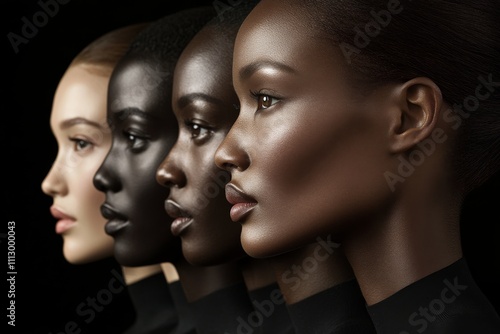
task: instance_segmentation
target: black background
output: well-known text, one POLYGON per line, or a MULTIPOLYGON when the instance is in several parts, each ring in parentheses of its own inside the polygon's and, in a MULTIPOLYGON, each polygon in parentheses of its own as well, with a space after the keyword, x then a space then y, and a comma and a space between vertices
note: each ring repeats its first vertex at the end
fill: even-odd
MULTIPOLYGON (((82 333, 119 333, 133 321, 133 312, 127 292, 114 294, 110 303, 88 324, 76 311, 78 305, 97 295, 114 278, 112 271, 120 268, 112 259, 86 265, 70 265, 62 258, 62 239, 54 233, 54 220, 50 215, 49 210, 52 200, 41 192, 40 185, 56 155, 57 147, 49 128, 49 118, 53 95, 58 82, 72 58, 87 44, 109 30, 133 23, 153 20, 180 9, 204 4, 212 5, 213 1, 169 1, 149 0, 121 1, 73 0, 59 7, 58 13, 49 19, 27 43, 19 46, 19 52, 15 53, 7 37, 9 31, 21 35, 22 17, 26 17, 31 23, 33 15, 42 9, 37 1, 11 0, 3 3, 4 26, 4 67, 6 75, 2 91, 5 104, 1 107, 2 153, 2 175, 7 184, 2 187, 2 216, 0 233, 7 234, 7 221, 16 221, 16 328, 9 327, 9 332, 28 334, 67 333, 64 328, 68 322, 74 321, 82 333)), ((500 216, 498 208, 500 204, 500 176, 469 196, 463 211, 463 248, 476 280, 498 310, 500 309, 498 276, 494 273, 500 269, 500 216)), ((5 284, 5 289, 1 293, 7 301, 1 305, 6 315, 8 289, 5 284)), ((7 254, 5 234, 0 240, 3 254, 7 254)), ((9 319, 2 315, 6 325, 9 319)), ((54 0, 41 0, 48 3, 54 0)))
MULTIPOLYGON (((2 11, 5 23, 3 40, 4 70, 7 74, 2 91, 7 104, 2 106, 1 130, 7 130, 1 141, 3 154, 2 161, 4 177, 7 183, 2 189, 2 216, 0 233, 7 233, 7 221, 16 221, 16 328, 7 325, 8 288, 3 277, 1 328, 8 328, 8 333, 39 334, 71 333, 65 329, 67 323, 74 321, 82 333, 105 334, 121 333, 133 320, 133 311, 126 291, 112 295, 112 299, 87 325, 88 315, 82 316, 77 313, 78 304, 87 303, 87 298, 95 298, 101 290, 108 290, 108 284, 112 281, 118 289, 121 284, 114 281, 113 269, 119 272, 120 268, 112 258, 87 265, 72 265, 66 262, 62 254, 62 240, 54 231, 55 222, 48 210, 53 200, 42 193, 40 186, 57 152, 57 146, 49 127, 50 108, 57 84, 73 57, 90 42, 107 31, 129 24, 154 20, 180 9, 201 5, 212 5, 212 1, 200 1, 184 0, 180 1, 140 0, 127 1, 107 0, 73 0, 59 6, 58 12, 39 28, 37 34, 19 47, 19 52, 15 53, 7 37, 9 31, 21 35, 24 16, 33 23, 33 15, 42 10, 37 0, 26 1, 13 0, 2 3, 2 11)), ((0 240, 4 263, 3 267, 7 273, 7 241, 4 237, 0 240)), ((54 0, 41 0, 46 4, 54 0)))

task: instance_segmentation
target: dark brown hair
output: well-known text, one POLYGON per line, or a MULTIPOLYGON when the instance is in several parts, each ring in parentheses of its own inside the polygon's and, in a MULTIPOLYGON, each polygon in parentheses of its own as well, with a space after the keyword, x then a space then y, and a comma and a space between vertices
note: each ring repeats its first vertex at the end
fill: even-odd
POLYGON ((461 120, 461 124, 458 128, 458 146, 454 148, 453 171, 465 193, 479 186, 500 169, 500 2, 493 0, 420 0, 416 1, 404 0, 294 0, 294 5, 303 6, 310 20, 318 30, 318 37, 330 39, 346 58, 347 67, 356 82, 361 82, 368 88, 386 82, 403 82, 419 76, 428 77, 438 85, 446 102, 461 120))

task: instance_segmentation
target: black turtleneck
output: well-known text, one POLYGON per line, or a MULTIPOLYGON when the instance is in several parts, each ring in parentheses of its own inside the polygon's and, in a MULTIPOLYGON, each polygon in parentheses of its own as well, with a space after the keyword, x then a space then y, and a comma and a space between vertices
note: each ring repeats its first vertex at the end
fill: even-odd
POLYGON ((255 311, 261 315, 262 319, 262 324, 254 330, 253 334, 295 334, 295 332, 282 294, 278 284, 276 282, 256 290, 249 291, 249 295, 255 311))
POLYGON ((490 302, 478 287, 471 274, 465 259, 463 258, 456 262, 438 271, 423 278, 399 291, 385 300, 368 307, 368 311, 379 334, 418 334, 422 333, 429 334, 468 334, 472 333, 491 334, 500 334, 500 318, 490 302))
POLYGON ((171 293, 178 315, 179 321, 174 331, 171 332, 171 334, 196 334, 198 333, 196 329, 195 322, 192 312, 186 298, 182 285, 180 281, 176 281, 169 284, 171 293))
POLYGON ((352 280, 338 285, 309 297, 299 302, 288 305, 289 313, 297 334, 374 334, 375 329, 366 308, 366 304, 356 280, 352 280))
POLYGON ((136 312, 136 317, 134 323, 123 334, 159 334, 174 333, 173 331, 176 327, 179 321, 177 312, 166 280, 162 272, 143 279, 128 286, 128 291, 136 312))
POLYGON ((253 325, 248 323, 254 311, 244 283, 238 283, 228 287, 214 292, 200 299, 189 304, 193 313, 195 320, 197 329, 199 334, 230 334, 253 333, 244 327, 253 325))

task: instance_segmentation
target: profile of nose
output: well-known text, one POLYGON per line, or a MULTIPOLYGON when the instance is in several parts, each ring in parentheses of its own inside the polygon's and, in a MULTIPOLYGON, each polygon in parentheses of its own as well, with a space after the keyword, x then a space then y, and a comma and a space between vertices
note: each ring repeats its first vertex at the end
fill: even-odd
POLYGON ((238 165, 235 163, 233 158, 228 151, 227 147, 226 146, 221 144, 217 150, 215 154, 215 162, 217 166, 218 167, 223 170, 230 172, 233 170, 238 168, 238 165))
POLYGON ((59 168, 56 162, 55 162, 44 179, 41 184, 41 188, 44 193, 49 196, 53 197, 57 195, 63 195, 67 190, 66 184, 63 176, 64 170, 59 168))
POLYGON ((102 192, 113 191, 118 191, 120 188, 119 183, 117 179, 111 172, 107 167, 105 163, 103 163, 94 175, 93 182, 95 188, 102 192))
POLYGON ((219 146, 215 153, 215 164, 221 169, 225 170, 229 172, 236 170, 242 171, 248 168, 250 164, 250 158, 246 151, 242 147, 241 140, 241 136, 239 139, 235 127, 236 123, 219 146))
POLYGON ((157 182, 161 185, 168 188, 174 187, 181 188, 186 185, 186 176, 182 170, 182 169, 178 167, 173 158, 169 155, 161 164, 157 170, 156 177, 157 182))

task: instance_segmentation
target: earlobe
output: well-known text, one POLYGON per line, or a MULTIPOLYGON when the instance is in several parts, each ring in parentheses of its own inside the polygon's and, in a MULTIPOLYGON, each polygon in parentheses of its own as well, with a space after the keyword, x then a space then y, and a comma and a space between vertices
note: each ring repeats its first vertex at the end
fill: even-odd
POLYGON ((423 77, 418 77, 404 83, 397 94, 398 108, 398 112, 393 114, 393 119, 391 131, 391 149, 392 153, 401 153, 411 148, 431 135, 438 122, 439 117, 443 103, 442 95, 438 86, 430 79, 423 77))

